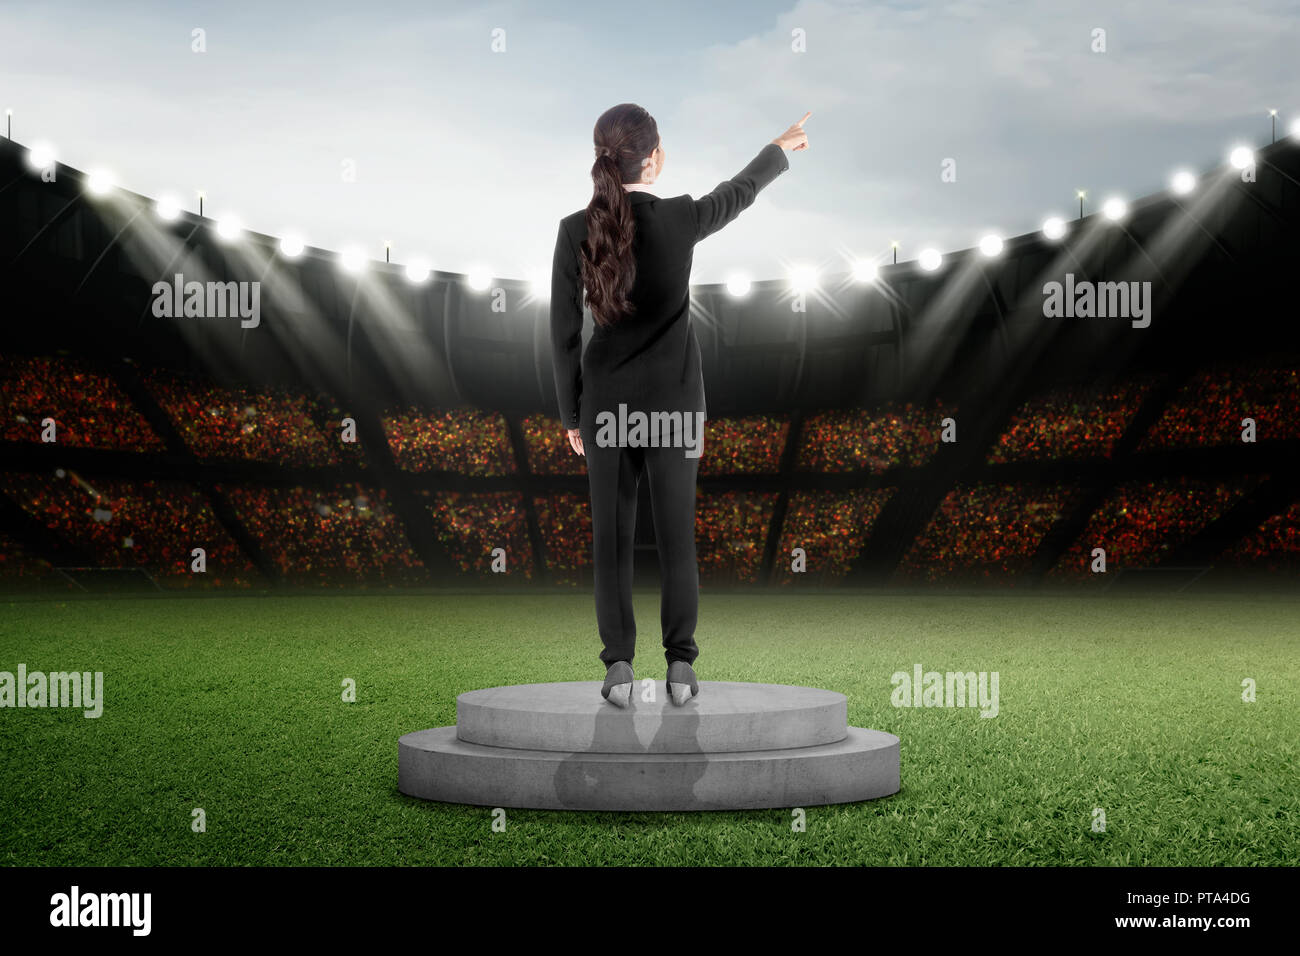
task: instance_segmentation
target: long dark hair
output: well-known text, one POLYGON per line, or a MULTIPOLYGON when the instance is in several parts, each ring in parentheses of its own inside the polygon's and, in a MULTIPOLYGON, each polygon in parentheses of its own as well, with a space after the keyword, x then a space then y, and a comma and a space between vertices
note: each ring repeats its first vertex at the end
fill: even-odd
POLYGON ((610 327, 619 317, 635 311, 628 297, 635 279, 636 267, 632 249, 635 226, 630 199, 622 183, 640 182, 644 161, 660 143, 656 120, 637 104, 625 103, 610 108, 599 117, 592 134, 597 154, 592 170, 593 197, 586 211, 587 239, 580 244, 580 273, 588 304, 598 325, 610 327))

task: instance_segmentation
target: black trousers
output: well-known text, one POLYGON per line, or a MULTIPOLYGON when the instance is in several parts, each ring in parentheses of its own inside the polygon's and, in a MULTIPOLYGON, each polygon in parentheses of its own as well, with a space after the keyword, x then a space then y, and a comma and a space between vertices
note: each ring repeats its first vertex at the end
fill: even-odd
POLYGON ((631 662, 635 653, 636 626, 632 607, 633 550, 638 488, 643 473, 648 478, 661 575, 661 619, 662 641, 667 661, 694 662, 699 653, 694 638, 698 615, 698 573, 695 532, 696 482, 699 458, 686 456, 683 447, 598 446, 586 422, 581 430, 590 486, 596 615, 603 649, 599 656, 607 667, 619 660, 631 662))

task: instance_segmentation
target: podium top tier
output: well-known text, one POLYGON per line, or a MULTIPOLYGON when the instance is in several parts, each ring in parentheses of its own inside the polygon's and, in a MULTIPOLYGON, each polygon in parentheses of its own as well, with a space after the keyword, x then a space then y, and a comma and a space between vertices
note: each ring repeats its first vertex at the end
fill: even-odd
POLYGON ((814 688, 773 684, 701 681, 699 694, 683 706, 672 705, 664 680, 656 680, 651 687, 634 682, 631 706, 625 710, 611 705, 600 696, 600 681, 513 685, 465 692, 457 697, 457 736, 463 741, 488 746, 570 753, 719 753, 811 747, 841 741, 847 736, 847 699, 840 693, 814 688))

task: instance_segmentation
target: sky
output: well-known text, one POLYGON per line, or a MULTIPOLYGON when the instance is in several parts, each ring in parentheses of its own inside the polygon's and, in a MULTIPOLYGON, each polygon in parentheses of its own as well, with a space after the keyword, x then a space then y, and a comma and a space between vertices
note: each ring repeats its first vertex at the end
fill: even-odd
POLYGON ((0 105, 13 110, 14 140, 52 143, 60 161, 80 169, 108 168, 123 186, 145 195, 176 194, 190 210, 202 188, 207 215, 237 214, 250 229, 278 236, 292 229, 322 249, 358 244, 380 259, 389 240, 394 262, 424 257, 437 269, 523 279, 548 274, 559 219, 591 199, 592 130, 597 117, 612 104, 637 102, 655 116, 668 158, 656 194, 701 196, 745 166, 761 148, 807 111, 809 146, 736 223, 696 247, 694 282, 717 282, 738 271, 758 279, 779 277, 796 262, 842 274, 853 257, 882 258, 895 240, 902 262, 929 244, 946 251, 967 248, 991 230, 1007 237, 1036 230, 1048 214, 1077 215, 1076 189, 1087 190, 1090 212, 1111 194, 1133 199, 1165 188, 1171 171, 1219 166, 1233 145, 1270 142, 1269 109, 1277 109, 1279 139, 1300 114, 1300 0, 1225 3, 1194 0, 970 0, 875 3, 817 0, 718 2, 427 2, 343 3, 13 2, 0 3, 0 105))

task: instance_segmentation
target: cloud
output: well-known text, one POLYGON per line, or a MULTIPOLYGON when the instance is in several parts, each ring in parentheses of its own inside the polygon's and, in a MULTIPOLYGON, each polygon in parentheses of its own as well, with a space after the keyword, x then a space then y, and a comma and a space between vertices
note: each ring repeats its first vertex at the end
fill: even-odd
POLYGON ((791 155, 791 167, 737 224, 699 247, 695 281, 718 281, 735 268, 763 278, 785 257, 833 262, 839 249, 875 255, 899 238, 906 259, 924 243, 962 249, 992 226, 1009 236, 1034 229, 1047 211, 1071 212, 1075 188, 1137 196, 1162 187, 1170 167, 1218 164, 1232 139, 1263 140, 1269 106, 1293 112, 1297 2, 1222 4, 1186 0, 908 3, 676 4, 616 9, 605 3, 424 4, 394 1, 366 16, 352 4, 288 8, 263 4, 221 5, 196 14, 165 4, 7 4, 0 13, 0 33, 8 38, 2 76, 20 140, 49 139, 74 166, 106 165, 140 193, 208 191, 215 209, 236 209, 252 229, 274 233, 294 225, 316 246, 359 242, 380 256, 384 239, 393 239, 395 260, 418 253, 457 272, 480 260, 510 277, 548 266, 556 221, 590 198, 591 124, 613 102, 639 101, 657 116, 669 155, 660 195, 702 194, 741 168, 765 143, 809 109, 810 151, 791 155), (208 53, 190 52, 190 30, 207 30, 208 53), (940 163, 956 159, 957 183, 940 182, 940 163), (1106 29, 1107 53, 1091 52, 1092 29, 1106 29), (506 53, 491 52, 492 30, 505 29, 506 53), (791 51, 793 30, 807 34, 807 53, 791 51), (341 179, 344 160, 355 162, 357 183, 341 179))

